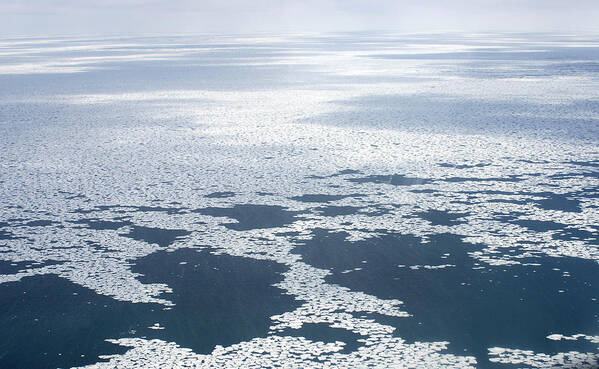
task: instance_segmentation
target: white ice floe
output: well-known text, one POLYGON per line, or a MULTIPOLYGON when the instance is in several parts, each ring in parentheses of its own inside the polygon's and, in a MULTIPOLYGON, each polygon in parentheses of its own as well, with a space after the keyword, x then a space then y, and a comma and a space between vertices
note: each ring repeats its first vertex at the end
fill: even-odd
POLYGON ((123 355, 112 355, 101 357, 108 361, 86 366, 87 369, 120 368, 138 367, 143 368, 264 368, 276 367, 295 368, 323 368, 392 367, 408 368, 412 367, 443 368, 475 368, 476 360, 472 357, 463 357, 438 353, 446 348, 447 342, 405 344, 400 338, 386 338, 377 343, 362 347, 356 351, 348 354, 340 352, 345 344, 341 342, 332 343, 314 342, 301 337, 290 337, 270 336, 266 338, 258 338, 228 347, 217 346, 211 354, 207 355, 194 354, 191 350, 180 347, 175 343, 158 340, 132 339, 109 340, 111 342, 131 349, 123 355))

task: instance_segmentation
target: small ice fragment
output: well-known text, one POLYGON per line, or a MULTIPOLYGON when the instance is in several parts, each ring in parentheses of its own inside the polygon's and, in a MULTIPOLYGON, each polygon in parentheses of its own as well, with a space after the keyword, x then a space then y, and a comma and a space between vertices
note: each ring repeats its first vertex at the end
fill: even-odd
POLYGON ((152 326, 148 327, 149 329, 158 330, 162 330, 166 328, 161 326, 160 325, 159 323, 156 323, 152 326))

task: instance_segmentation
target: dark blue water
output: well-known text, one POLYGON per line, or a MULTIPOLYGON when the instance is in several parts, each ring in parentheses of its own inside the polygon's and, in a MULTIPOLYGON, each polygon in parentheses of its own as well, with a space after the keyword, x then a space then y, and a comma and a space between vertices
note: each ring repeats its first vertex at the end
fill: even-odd
MULTIPOLYGON (((139 279, 146 283, 158 282, 169 284, 174 293, 164 295, 175 304, 170 310, 158 304, 134 304, 99 295, 90 290, 53 275, 28 277, 19 282, 0 284, 0 322, 5 332, 0 340, 0 368, 51 368, 78 366, 98 362, 98 355, 123 353, 127 350, 104 341, 108 338, 135 337, 158 338, 168 341, 174 341, 199 353, 209 353, 217 345, 227 346, 257 337, 266 337, 270 323, 270 316, 291 310, 300 304, 271 285, 279 281, 284 268, 274 263, 224 255, 215 256, 206 251, 184 249, 171 253, 157 253, 137 261, 132 270, 143 275, 139 279), (165 329, 149 329, 157 323, 165 329)), ((11 272, 2 267, 2 273, 11 272)))
POLYGON ((299 244, 295 250, 311 265, 332 270, 327 281, 387 299, 397 298, 405 302, 405 308, 414 317, 406 318, 392 318, 374 314, 375 320, 397 327, 397 334, 408 341, 445 340, 450 342, 449 352, 476 356, 481 368, 496 367, 487 361, 487 347, 513 347, 551 354, 573 350, 584 352, 593 351, 594 345, 585 341, 552 341, 543 339, 556 331, 571 334, 582 331, 598 334, 599 328, 592 326, 599 314, 598 290, 595 286, 599 285, 599 265, 593 261, 570 258, 537 258, 521 261, 541 264, 537 266, 486 266, 478 269, 467 253, 479 250, 482 246, 464 243, 456 236, 448 234, 431 237, 430 242, 423 244, 418 238, 391 234, 360 242, 348 242, 344 233, 331 233, 323 229, 316 229, 312 240, 299 244), (439 265, 450 264, 455 266, 436 270, 414 269, 397 265, 439 265), (569 277, 562 276, 565 271, 570 273, 569 277), (349 273, 343 271, 360 268, 349 273))

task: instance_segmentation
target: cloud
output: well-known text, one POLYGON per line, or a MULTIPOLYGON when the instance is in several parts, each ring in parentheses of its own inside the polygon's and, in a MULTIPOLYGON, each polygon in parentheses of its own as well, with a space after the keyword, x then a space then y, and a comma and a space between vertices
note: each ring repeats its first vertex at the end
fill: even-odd
POLYGON ((186 0, 5 0, 0 3, 0 31, 5 35, 148 33, 211 32, 237 33, 242 32, 285 32, 381 29, 404 31, 426 31, 446 29, 473 31, 491 30, 514 31, 554 31, 593 30, 599 17, 599 2, 592 0, 580 0, 573 2, 550 0, 465 0, 446 1, 442 0, 344 0, 259 0, 251 1, 231 0, 227 1, 207 0, 198 1, 186 0))

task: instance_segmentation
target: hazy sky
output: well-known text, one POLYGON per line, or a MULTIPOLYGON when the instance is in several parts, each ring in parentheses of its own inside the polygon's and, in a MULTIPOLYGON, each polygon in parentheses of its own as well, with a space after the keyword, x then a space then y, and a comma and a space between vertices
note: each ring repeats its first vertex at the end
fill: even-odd
POLYGON ((362 30, 432 31, 449 29, 471 31, 499 30, 506 31, 599 31, 599 0, 379 0, 228 0, 0 0, 0 36, 30 35, 149 33, 211 32, 228 33, 246 33, 266 31, 283 32, 362 30))

